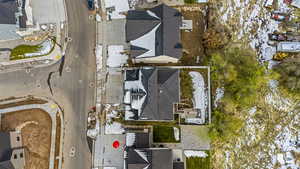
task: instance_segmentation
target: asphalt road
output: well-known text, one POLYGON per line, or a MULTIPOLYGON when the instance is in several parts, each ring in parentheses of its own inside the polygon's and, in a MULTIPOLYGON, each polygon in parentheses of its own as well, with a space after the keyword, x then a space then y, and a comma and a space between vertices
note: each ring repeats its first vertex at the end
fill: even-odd
POLYGON ((61 77, 58 71, 59 71, 60 63, 48 67, 33 69, 29 71, 18 71, 4 74, 0 74, 0 98, 5 98, 13 96, 22 96, 27 95, 46 96, 52 98, 60 105, 64 112, 66 127, 65 131, 64 150, 64 161, 63 168, 68 169, 91 169, 91 155, 86 138, 86 122, 88 109, 95 105, 95 89, 93 84, 95 81, 95 73, 96 69, 94 51, 96 34, 95 30, 96 26, 94 20, 89 19, 89 12, 86 6, 86 0, 66 0, 68 16, 68 24, 69 36, 72 40, 67 47, 63 72, 61 77), (69 152, 73 146, 75 149, 75 156, 70 157, 69 152), (49 81, 52 89, 52 95, 51 92, 47 81, 49 81), (49 74, 51 74, 50 79, 49 74))

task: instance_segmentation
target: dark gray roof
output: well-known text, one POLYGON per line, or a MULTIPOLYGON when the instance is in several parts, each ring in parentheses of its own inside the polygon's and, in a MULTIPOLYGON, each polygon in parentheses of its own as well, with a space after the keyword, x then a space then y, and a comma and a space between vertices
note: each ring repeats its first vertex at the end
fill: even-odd
POLYGON ((172 154, 172 150, 170 149, 153 149, 152 152, 152 169, 173 169, 173 163, 172 154))
POLYGON ((184 162, 174 162, 173 165, 173 169, 184 169, 184 162))
POLYGON ((5 132, 0 132, 0 162, 2 162, 10 160, 12 153, 10 141, 10 134, 5 132))
MULTIPOLYGON (((160 5, 155 7, 149 10, 154 13, 158 18, 151 16, 144 10, 132 10, 128 11, 126 26, 126 41, 129 42, 136 39, 149 32, 156 26, 160 23, 162 24, 159 27, 156 32, 155 43, 156 47, 155 52, 155 56, 164 55, 170 56, 176 58, 180 58, 182 54, 182 48, 180 44, 181 39, 180 36, 180 31, 179 27, 180 27, 182 21, 181 19, 181 15, 179 11, 164 4, 160 5)), ((131 57, 135 58, 141 54, 135 50, 139 49, 135 49, 131 51, 131 57)))
POLYGON ((17 10, 17 1, 15 0, 0 0, 0 24, 16 24, 16 19, 15 14, 17 10))
POLYGON ((6 161, 4 162, 0 162, 0 169, 15 169, 12 163, 10 162, 12 161, 6 161))
POLYGON ((135 141, 133 147, 136 148, 149 148, 150 143, 149 142, 149 133, 135 133, 135 141))
POLYGON ((125 161, 126 169, 145 169, 146 166, 150 166, 146 169, 173 169, 172 156, 172 150, 170 149, 127 149, 126 151, 127 155, 125 159, 125 161), (137 151, 139 151, 144 154, 147 160, 146 162, 137 151))
POLYGON ((142 69, 142 81, 144 85, 147 92, 147 97, 144 104, 142 109, 141 118, 145 118, 148 120, 173 120, 173 104, 179 102, 179 71, 176 69, 159 68, 157 69, 142 69))

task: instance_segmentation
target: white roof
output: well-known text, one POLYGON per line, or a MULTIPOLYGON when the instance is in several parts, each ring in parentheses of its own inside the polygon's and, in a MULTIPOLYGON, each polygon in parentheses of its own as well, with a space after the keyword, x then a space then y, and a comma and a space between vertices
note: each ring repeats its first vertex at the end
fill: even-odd
POLYGON ((128 56, 125 54, 124 53, 124 47, 121 45, 110 45, 112 46, 108 46, 108 53, 107 66, 112 67, 120 67, 125 64, 127 63, 128 56))
POLYGON ((158 25, 151 30, 151 31, 146 34, 145 34, 137 39, 131 41, 131 45, 132 45, 144 48, 148 50, 148 51, 143 54, 138 56, 137 58, 140 58, 151 57, 155 56, 155 44, 156 30, 159 28, 160 24, 158 24, 158 25))
POLYGON ((296 52, 300 51, 300 42, 280 42, 279 44, 278 42, 277 49, 278 51, 282 51, 285 52, 283 51, 292 52, 296 52))

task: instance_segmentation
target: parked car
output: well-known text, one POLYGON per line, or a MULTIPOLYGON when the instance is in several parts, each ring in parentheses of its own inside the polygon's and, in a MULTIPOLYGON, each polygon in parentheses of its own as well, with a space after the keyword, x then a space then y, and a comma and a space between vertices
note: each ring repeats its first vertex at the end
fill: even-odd
POLYGON ((300 52, 300 42, 290 42, 284 41, 286 42, 279 42, 277 45, 277 52, 300 52))
POLYGON ((273 12, 272 11, 271 18, 277 21, 289 21, 290 17, 289 18, 289 14, 284 13, 280 12, 275 12, 277 11, 273 12))
POLYGON ((269 38, 269 40, 274 41, 298 41, 299 43, 300 39, 300 35, 298 34, 296 34, 291 32, 281 33, 276 32, 268 34, 269 38))
POLYGON ((91 10, 95 10, 95 4, 94 0, 87 0, 88 9, 91 10))

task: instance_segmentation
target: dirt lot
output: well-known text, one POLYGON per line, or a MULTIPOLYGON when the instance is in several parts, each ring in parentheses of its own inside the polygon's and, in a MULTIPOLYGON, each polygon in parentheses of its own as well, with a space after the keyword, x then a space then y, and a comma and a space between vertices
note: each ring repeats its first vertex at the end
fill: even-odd
POLYGON ((182 63, 186 65, 195 65, 197 61, 197 56, 199 56, 198 64, 199 62, 200 64, 203 59, 204 54, 204 50, 202 42, 203 34, 205 30, 206 24, 205 10, 205 5, 188 5, 186 6, 178 7, 177 9, 181 12, 185 20, 192 20, 193 22, 193 29, 191 32, 184 30, 182 30, 181 37, 181 39, 183 47, 183 52, 182 63))
POLYGON ((50 148, 51 140, 51 119, 49 115, 45 112, 39 109, 30 109, 32 110, 27 110, 8 113, 9 114, 2 115, 1 122, 1 131, 8 131, 13 130, 17 127, 21 125, 23 126, 22 130, 22 136, 23 144, 26 148, 26 164, 25 169, 48 169, 49 165, 50 148))

